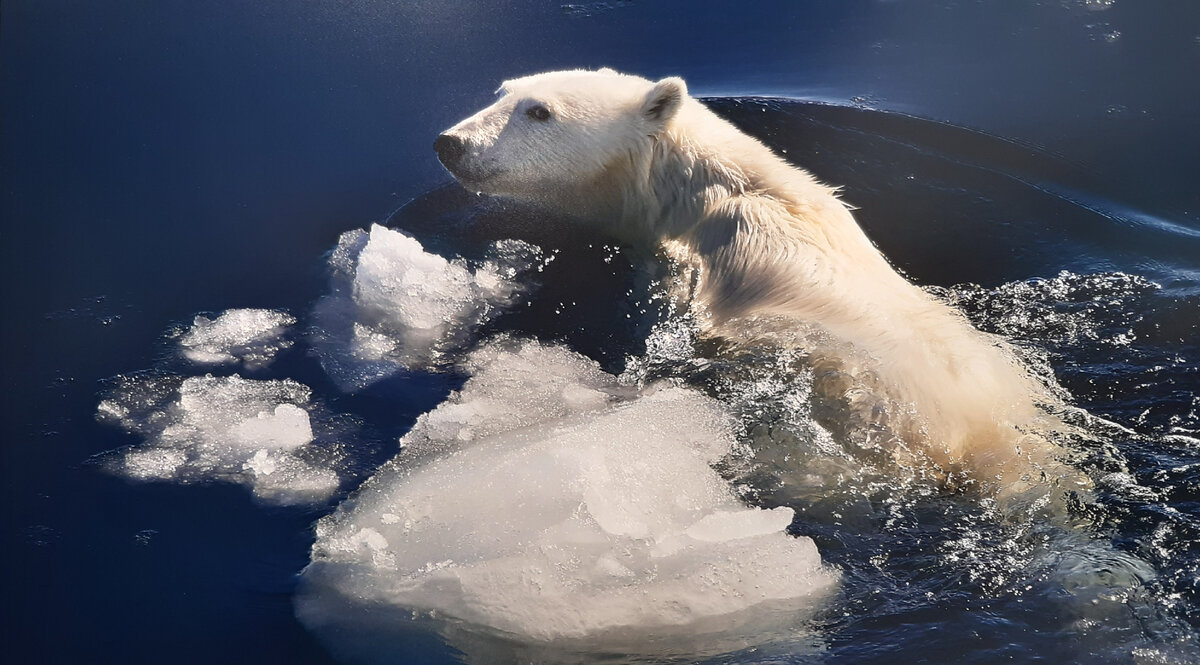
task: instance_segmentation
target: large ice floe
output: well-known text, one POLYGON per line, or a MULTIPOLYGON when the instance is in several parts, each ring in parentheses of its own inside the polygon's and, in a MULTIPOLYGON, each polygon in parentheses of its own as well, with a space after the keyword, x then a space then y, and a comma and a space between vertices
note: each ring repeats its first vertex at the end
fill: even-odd
MULTIPOLYGON (((588 650, 588 645, 646 650, 694 649, 707 638, 718 652, 750 634, 763 638, 763 620, 781 620, 792 626, 836 582, 837 574, 823 565, 812 540, 785 533, 794 516, 790 508, 761 509, 745 506, 711 465, 732 452, 735 425, 719 403, 694 391, 671 385, 634 392, 585 358, 560 347, 502 339, 472 353, 465 365, 473 374, 462 390, 422 418, 402 440, 403 451, 317 527, 317 540, 298 603, 299 617, 320 634, 345 637, 362 628, 365 617, 392 608, 402 617, 438 617, 437 627, 459 647, 481 637, 588 650)), ((386 660, 386 630, 332 645, 369 661, 371 649, 386 660)))
POLYGON ((402 232, 374 224, 369 231, 355 230, 343 233, 330 257, 331 292, 315 306, 313 344, 326 371, 343 391, 353 392, 405 369, 419 368, 439 361, 446 349, 456 347, 498 308, 510 304, 522 291, 516 276, 534 265, 540 254, 535 246, 514 239, 494 242, 485 260, 473 265, 461 259, 449 260, 425 251, 417 240, 402 232))

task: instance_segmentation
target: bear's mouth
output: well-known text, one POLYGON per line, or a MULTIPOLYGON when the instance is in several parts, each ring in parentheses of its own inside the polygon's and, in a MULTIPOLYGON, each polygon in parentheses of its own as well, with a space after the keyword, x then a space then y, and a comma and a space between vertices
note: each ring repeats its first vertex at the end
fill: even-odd
POLYGON ((447 169, 464 188, 479 193, 491 193, 486 185, 494 180, 502 174, 503 170, 495 169, 465 168, 462 164, 453 169, 447 167, 447 169))

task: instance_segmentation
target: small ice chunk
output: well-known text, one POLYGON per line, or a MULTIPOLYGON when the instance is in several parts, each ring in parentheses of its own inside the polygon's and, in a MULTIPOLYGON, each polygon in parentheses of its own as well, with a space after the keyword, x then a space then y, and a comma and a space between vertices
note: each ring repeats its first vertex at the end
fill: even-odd
POLYGON ((125 450, 114 466, 117 471, 136 480, 171 480, 186 482, 219 479, 247 484, 262 500, 280 504, 303 503, 327 499, 338 487, 339 477, 329 464, 309 460, 314 434, 310 419, 310 389, 292 380, 250 380, 238 376, 216 377, 210 375, 180 380, 157 376, 123 378, 111 396, 98 406, 98 417, 144 437, 144 444, 125 450))
MULTIPOLYGON (((710 398, 680 387, 662 387, 647 394, 632 394, 588 360, 559 347, 501 342, 478 349, 465 363, 474 373, 461 391, 421 419, 403 441, 405 448, 332 515, 320 521, 297 612, 314 629, 338 625, 353 607, 385 607, 443 617, 456 630, 498 631, 530 644, 620 640, 646 648, 690 649, 698 636, 737 635, 733 640, 765 639, 759 619, 815 608, 838 575, 823 564, 811 540, 785 533, 794 513, 788 508, 764 510, 744 506, 711 466, 732 450, 734 423, 723 407, 710 398), (757 625, 748 634, 737 633, 748 622, 757 625)), ((387 643, 393 626, 365 639, 387 643)))
POLYGON ((266 449, 261 449, 254 454, 242 467, 253 472, 257 475, 262 476, 269 475, 275 472, 278 467, 277 459, 273 458, 266 449))
POLYGON ((770 510, 715 512, 704 517, 686 529, 685 534, 691 538, 699 541, 716 543, 758 536, 783 531, 791 524, 794 514, 790 508, 778 507, 770 510))
POLYGON ((451 260, 426 252, 417 240, 401 232, 373 224, 369 232, 355 230, 343 234, 330 258, 332 292, 320 300, 313 311, 317 326, 313 342, 325 370, 344 391, 355 391, 403 369, 425 366, 462 341, 470 331, 488 319, 496 309, 511 304, 521 291, 517 276, 532 266, 540 250, 521 241, 509 240, 494 243, 489 258, 475 267, 460 259, 451 260))
POLYGON ((130 477, 139 480, 169 480, 177 475, 180 467, 186 463, 187 455, 185 451, 173 448, 148 447, 132 449, 127 452, 124 459, 126 474, 130 477))
POLYGON ((325 500, 337 490, 340 480, 332 469, 309 463, 287 452, 261 449, 243 465, 243 469, 253 475, 249 483, 255 496, 268 503, 285 504, 315 503, 325 500))
POLYGON ((296 322, 295 318, 283 312, 263 309, 229 309, 214 319, 201 315, 196 316, 192 327, 180 337, 179 343, 182 354, 191 361, 198 364, 230 364, 241 362, 251 369, 259 368, 270 363, 278 352, 291 346, 292 342, 285 337, 288 328, 296 322))
POLYGON ((309 443, 313 440, 313 433, 309 420, 308 413, 294 404, 285 403, 275 406, 273 411, 261 411, 255 417, 241 421, 233 428, 232 433, 239 445, 260 446, 276 449, 294 449, 309 443))
POLYGON ((425 252, 419 242, 411 237, 374 224, 370 233, 370 240, 359 256, 355 276, 355 300, 368 319, 393 329, 406 331, 418 337, 423 333, 436 338, 447 324, 460 318, 478 306, 472 292, 475 282, 472 272, 461 262, 451 262, 437 255, 425 252))

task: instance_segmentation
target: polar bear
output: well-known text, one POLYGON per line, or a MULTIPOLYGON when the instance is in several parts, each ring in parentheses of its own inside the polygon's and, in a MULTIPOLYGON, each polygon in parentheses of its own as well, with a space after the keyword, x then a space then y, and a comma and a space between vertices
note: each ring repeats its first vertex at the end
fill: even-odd
MULTIPOLYGON (((1037 405, 1055 401, 1048 388, 1032 376, 1003 341, 974 329, 960 312, 939 301, 898 274, 859 227, 835 190, 790 164, 689 96, 684 80, 674 77, 653 81, 604 69, 548 72, 503 82, 498 101, 441 133, 434 146, 440 160, 466 189, 522 201, 600 228, 632 245, 659 249, 693 269, 694 303, 705 312, 710 332, 730 338, 763 328, 746 322, 791 322, 821 331, 825 352, 858 367, 857 393, 865 382, 877 393, 863 408, 891 408, 884 419, 908 452, 919 449, 921 459, 950 475, 962 471, 990 482, 1030 482, 1030 469, 1055 467, 1053 448, 1042 435, 1047 413, 1037 405)), ((841 386, 850 402, 857 388, 841 386)))

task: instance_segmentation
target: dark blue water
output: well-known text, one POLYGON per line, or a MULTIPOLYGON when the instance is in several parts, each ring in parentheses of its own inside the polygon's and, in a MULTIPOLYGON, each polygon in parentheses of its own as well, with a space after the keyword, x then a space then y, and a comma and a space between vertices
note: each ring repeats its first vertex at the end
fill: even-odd
MULTIPOLYGON (((960 501, 913 500, 889 521, 868 508, 849 524, 833 519, 849 498, 760 497, 814 507, 792 530, 813 537, 826 560, 843 571, 842 589, 815 625, 822 649, 733 655, 730 661, 935 662, 1092 662, 1185 662, 1195 658, 1200 602, 1200 181, 1200 9, 1190 3, 1075 2, 597 3, 72 2, 7 0, 0 7, 0 263, 3 267, 3 485, 7 652, 15 659, 48 662, 335 662, 293 615, 296 574, 308 563, 313 525, 343 494, 307 507, 274 507, 227 482, 133 483, 104 469, 103 453, 141 442, 137 436, 96 421, 97 404, 114 389, 112 377, 148 369, 181 376, 201 373, 179 359, 170 332, 200 313, 250 306, 289 310, 307 327, 311 305, 327 291, 324 257, 344 231, 389 219, 443 254, 478 255, 488 240, 519 235, 561 253, 525 307, 477 333, 507 331, 566 343, 614 371, 645 349, 646 325, 613 323, 634 310, 622 298, 637 281, 631 266, 607 262, 602 240, 527 229, 520 214, 487 206, 450 185, 429 148, 436 133, 486 103, 501 79, 541 70, 605 65, 651 77, 678 73, 720 113, 843 190, 866 231, 907 275, 956 299, 979 326, 1007 335, 1044 361, 1078 405, 1126 429, 1093 433, 1078 464, 1099 481, 1095 499, 1075 509, 1087 549, 1055 539, 1063 554, 1084 559, 1084 578, 1126 568, 1078 552, 1118 552, 1146 563, 1152 573, 1119 603, 1122 615, 1082 616, 1068 576, 1046 573, 1055 554, 1018 546, 1014 560, 974 556, 1037 536, 992 527, 960 501), (983 547, 958 548, 968 534, 983 547)), ((300 337, 260 378, 291 378, 308 386, 350 441, 343 493, 397 451, 396 438, 463 381, 453 373, 407 375, 350 395, 337 389, 300 337)), ((400 661, 453 662, 455 652, 426 635, 397 652, 400 661)))

